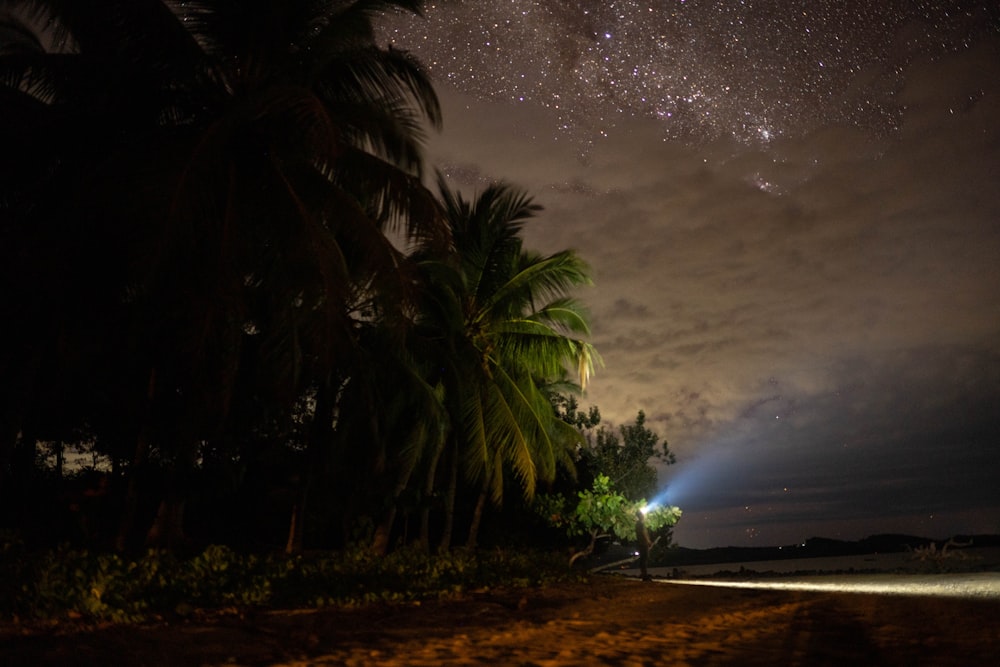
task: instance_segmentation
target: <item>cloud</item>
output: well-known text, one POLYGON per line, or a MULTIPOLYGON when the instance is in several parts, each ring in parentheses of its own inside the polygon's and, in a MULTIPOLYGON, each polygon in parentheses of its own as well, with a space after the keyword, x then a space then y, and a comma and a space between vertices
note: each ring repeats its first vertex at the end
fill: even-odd
MULTIPOLYGON (((618 122, 618 131, 590 147, 540 133, 555 120, 543 109, 513 104, 483 103, 446 90, 446 133, 432 144, 432 161, 449 166, 459 185, 472 191, 499 177, 526 187, 546 211, 524 231, 529 245, 545 252, 574 247, 591 265, 596 285, 579 293, 593 313, 593 338, 605 361, 583 402, 597 404, 607 421, 625 424, 641 408, 682 460, 670 484, 686 487, 694 512, 716 517, 715 537, 746 522, 743 505, 778 508, 751 515, 755 526, 811 522, 861 519, 867 513, 929 515, 933 506, 967 518, 962 507, 982 506, 986 523, 1000 523, 1000 494, 989 479, 999 467, 1000 398, 1000 143, 1000 40, 994 38, 971 50, 914 62, 900 76, 901 130, 886 137, 843 126, 816 126, 811 132, 756 147, 722 141, 700 144, 665 142, 653 121, 618 122)), ((697 542, 701 523, 693 521, 677 533, 697 542)))
MULTIPOLYGON (((939 536, 953 532, 990 532, 1000 521, 1000 494, 993 480, 1000 465, 1000 450, 997 440, 1000 424, 1000 355, 977 348, 930 347, 900 352, 878 362, 866 357, 840 366, 834 374, 836 389, 786 400, 781 382, 768 383, 773 393, 721 429, 694 454, 666 473, 671 500, 699 514, 712 514, 718 531, 722 525, 751 527, 782 539, 772 543, 786 543, 817 535, 838 536, 820 532, 816 525, 833 520, 848 522, 868 516, 867 533, 838 533, 848 540, 873 532, 903 530, 891 524, 902 517, 909 524, 915 516, 938 516, 939 536), (975 521, 968 521, 974 509, 978 513, 975 521)), ((678 528, 678 536, 690 543, 705 538, 690 524, 678 528)))

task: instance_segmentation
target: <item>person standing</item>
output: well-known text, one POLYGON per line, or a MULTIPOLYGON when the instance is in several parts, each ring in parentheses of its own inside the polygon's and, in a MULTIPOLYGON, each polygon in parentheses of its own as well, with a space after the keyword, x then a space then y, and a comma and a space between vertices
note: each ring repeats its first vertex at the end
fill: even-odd
POLYGON ((649 554, 651 543, 650 537, 646 528, 643 511, 641 509, 637 511, 636 529, 641 577, 643 581, 649 581, 651 578, 647 571, 649 554))

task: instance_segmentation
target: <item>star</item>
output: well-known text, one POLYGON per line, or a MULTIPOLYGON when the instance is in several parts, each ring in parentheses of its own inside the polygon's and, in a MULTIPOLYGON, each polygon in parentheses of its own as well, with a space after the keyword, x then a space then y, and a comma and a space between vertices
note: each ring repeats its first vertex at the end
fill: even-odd
POLYGON ((553 111, 559 120, 547 129, 555 135, 570 136, 586 144, 614 134, 623 120, 639 116, 659 122, 663 139, 702 142, 726 139, 762 147, 781 137, 801 135, 817 125, 845 124, 883 136, 899 129, 900 107, 882 91, 895 89, 904 64, 919 56, 966 47, 973 32, 989 25, 989 9, 973 2, 876 3, 835 0, 794 0, 780 4, 748 1, 660 2, 633 0, 562 2, 531 0, 511 0, 495 2, 428 3, 425 20, 399 19, 388 22, 385 37, 397 47, 414 51, 438 81, 479 98, 539 105, 553 111), (895 41, 886 38, 907 22, 917 26, 895 41))

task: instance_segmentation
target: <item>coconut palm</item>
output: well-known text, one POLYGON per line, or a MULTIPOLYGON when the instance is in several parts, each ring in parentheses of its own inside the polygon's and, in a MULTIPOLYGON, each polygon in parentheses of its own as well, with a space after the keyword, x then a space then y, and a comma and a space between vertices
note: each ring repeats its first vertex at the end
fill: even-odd
MULTIPOLYGON (((454 426, 450 437, 452 462, 464 461, 465 479, 479 485, 480 493, 469 534, 469 545, 474 545, 485 501, 502 502, 505 471, 512 471, 526 499, 533 496, 538 480, 552 480, 558 463, 572 468, 572 453, 580 433, 554 417, 553 407, 540 381, 558 378, 571 366, 584 387, 598 355, 585 337, 589 334, 587 315, 578 301, 567 295, 573 288, 590 283, 586 266, 574 252, 568 250, 545 256, 524 250, 520 234, 523 224, 540 210, 521 190, 505 184, 492 185, 468 203, 439 177, 439 189, 454 244, 444 256, 430 248, 418 251, 428 288, 420 322, 438 346, 437 370, 454 426)), ((450 537, 450 518, 445 525, 445 546, 450 537)))
MULTIPOLYGON (((5 0, 4 5, 18 13, 17 47, 0 56, 1 104, 25 117, 43 110, 31 129, 47 149, 34 176, 0 195, 21 221, 9 233, 15 237, 41 221, 55 228, 60 255, 102 265, 108 277, 102 293, 126 313, 130 353, 124 363, 139 367, 130 394, 147 397, 134 464, 140 466, 150 441, 182 467, 196 458, 198 443, 224 429, 234 401, 251 397, 274 410, 289 410, 308 384, 328 385, 356 344, 356 321, 367 317, 374 300, 387 312, 406 291, 405 260, 385 235, 400 230, 425 243, 437 233, 436 204, 420 183, 422 123, 439 123, 437 99, 421 66, 406 54, 375 43, 374 20, 386 10, 420 11, 418 0, 199 0, 105 0, 85 4, 69 0, 5 0), (98 252, 82 259, 70 241, 93 238, 84 248, 98 252), (23 26, 46 25, 44 38, 30 39, 23 26)), ((177 516, 179 499, 164 511, 163 517, 177 516)))

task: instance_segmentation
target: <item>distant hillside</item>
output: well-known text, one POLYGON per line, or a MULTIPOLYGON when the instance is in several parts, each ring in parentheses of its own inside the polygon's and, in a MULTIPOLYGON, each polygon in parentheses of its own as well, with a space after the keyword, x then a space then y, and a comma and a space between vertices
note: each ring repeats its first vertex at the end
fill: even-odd
MULTIPOLYGON (((655 563, 659 566, 675 566, 775 560, 802 558, 860 555, 875 553, 897 553, 934 543, 941 549, 948 541, 900 534, 878 534, 856 541, 846 541, 817 537, 811 538, 800 544, 770 547, 722 547, 706 549, 671 548, 655 563)), ((958 535, 951 539, 963 544, 971 540, 973 547, 1000 546, 1000 535, 958 535)))

